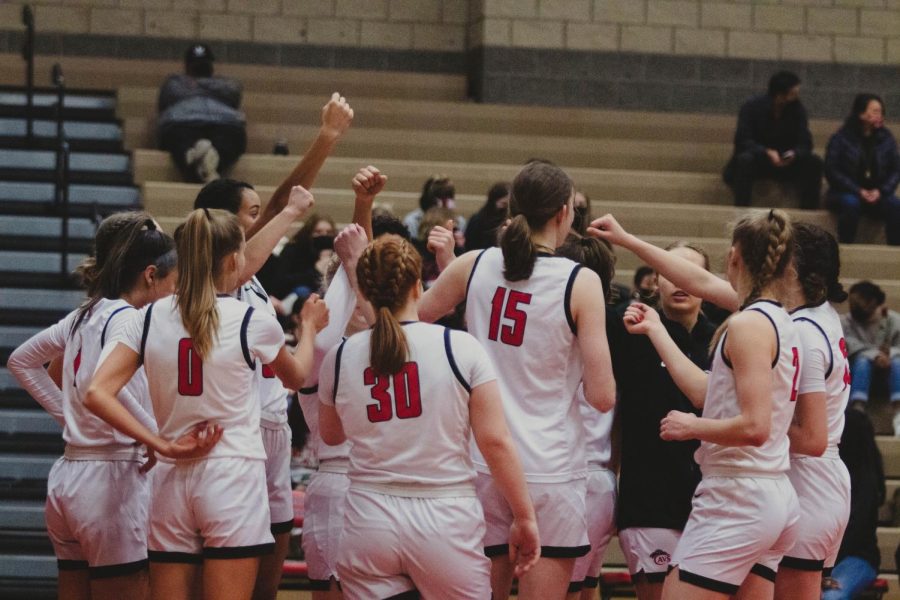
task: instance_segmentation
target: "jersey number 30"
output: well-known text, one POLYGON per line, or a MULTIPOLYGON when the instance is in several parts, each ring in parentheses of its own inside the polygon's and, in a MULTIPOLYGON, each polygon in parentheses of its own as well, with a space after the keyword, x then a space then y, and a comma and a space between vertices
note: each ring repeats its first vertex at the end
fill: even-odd
POLYGON ((367 405, 367 413, 369 421, 375 423, 391 420, 395 412, 398 419, 408 419, 418 417, 422 414, 418 365, 414 362, 406 362, 399 372, 393 375, 376 374, 374 370, 370 367, 364 371, 364 385, 373 386, 371 390, 371 397, 377 403, 367 405))
POLYGON ((201 358, 194 348, 193 343, 191 338, 183 338, 179 341, 178 350, 178 394, 184 396, 200 396, 203 391, 203 379, 202 362, 201 358))
POLYGON ((519 308, 520 304, 529 305, 532 298, 531 294, 505 288, 498 287, 492 299, 492 306, 488 337, 492 341, 500 340, 504 344, 514 346, 522 346, 525 328, 527 320, 527 314, 519 308), (501 316, 513 324, 509 325, 505 324, 501 326, 501 316))

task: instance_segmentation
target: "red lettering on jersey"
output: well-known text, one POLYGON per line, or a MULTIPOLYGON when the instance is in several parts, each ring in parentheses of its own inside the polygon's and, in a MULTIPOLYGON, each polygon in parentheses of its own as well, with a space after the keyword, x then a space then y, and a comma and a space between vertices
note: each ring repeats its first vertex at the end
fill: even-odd
MULTIPOLYGON (((843 377, 843 381, 845 388, 851 384, 851 375, 849 367, 849 364, 845 364, 844 374, 843 377)), ((848 351, 846 342, 844 338, 841 338, 839 342, 839 346, 842 354, 845 359, 848 357, 848 351)))
POLYGON ((367 415, 370 422, 375 423, 387 421, 393 418, 395 411, 398 419, 408 419, 421 416, 422 411, 418 365, 414 362, 408 362, 395 374, 391 376, 376 374, 370 366, 363 373, 364 385, 372 387, 371 396, 378 404, 367 404, 367 415), (393 397, 388 389, 393 382, 393 397))
POLYGON ((203 392, 203 384, 202 361, 200 357, 194 348, 191 338, 183 338, 179 341, 178 348, 178 393, 183 396, 200 396, 203 392))
POLYGON ((263 378, 270 379, 274 378, 276 376, 274 370, 267 364, 262 366, 262 374, 263 378))
POLYGON ((527 313, 519 308, 519 304, 530 304, 532 296, 531 294, 505 288, 501 286, 497 288, 492 300, 492 308, 489 326, 488 338, 493 341, 498 341, 498 335, 501 342, 507 345, 516 346, 522 346, 525 328, 527 321, 527 313), (501 328, 501 313, 505 319, 511 321, 512 325, 503 324, 501 328))
POLYGON ((74 359, 73 364, 73 381, 75 375, 76 377, 81 364, 82 354, 82 350, 80 347, 74 359))
POLYGON ((800 362, 798 348, 796 347, 792 347, 792 365, 794 368, 794 372, 791 390, 790 402, 793 402, 797 400, 798 392, 798 386, 797 386, 800 369, 800 362))

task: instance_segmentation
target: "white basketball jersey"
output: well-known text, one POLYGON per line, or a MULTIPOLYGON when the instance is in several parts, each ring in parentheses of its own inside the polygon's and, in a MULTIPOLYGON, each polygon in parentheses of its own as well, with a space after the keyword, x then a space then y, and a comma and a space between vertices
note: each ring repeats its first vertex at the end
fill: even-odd
MULTIPOLYGON (((270 367, 260 362, 255 372, 256 384, 261 406, 261 412, 263 417, 270 421, 283 423, 287 423, 287 404, 290 391, 285 388, 270 367)), ((251 306, 256 310, 269 315, 273 318, 277 319, 276 311, 262 285, 255 276, 237 290, 235 295, 237 299, 251 306)))
POLYGON ((204 421, 222 426, 224 430, 223 437, 206 457, 240 457, 264 460, 266 456, 263 448, 259 430, 260 408, 258 397, 254 392, 257 360, 267 364, 274 360, 284 343, 283 331, 275 319, 229 296, 218 296, 219 327, 213 337, 214 345, 203 359, 195 351, 175 303, 176 297, 170 296, 146 307, 134 315, 116 339, 142 355, 154 410, 159 426, 160 436, 168 440, 174 440, 189 432, 196 424, 204 421))
POLYGON ((324 360, 319 385, 319 397, 323 403, 335 406, 347 438, 351 442, 349 474, 352 486, 368 487, 385 493, 408 496, 473 495, 475 474, 469 452, 470 433, 469 408, 469 390, 496 378, 489 360, 477 341, 467 333, 420 322, 403 324, 409 348, 409 359, 398 373, 390 376, 378 374, 371 368, 369 359, 371 330, 355 334, 329 353, 324 360))
MULTIPOLYGON (((576 398, 576 391, 582 379, 583 365, 569 304, 575 277, 581 266, 568 259, 544 254, 538 256, 530 279, 515 282, 505 281, 503 257, 500 248, 490 248, 481 253, 475 263, 468 283, 466 316, 469 332, 482 344, 497 370, 506 418, 522 462, 527 482, 564 482, 585 476, 586 468, 583 427, 576 398)), ((473 458, 477 470, 487 472, 483 458, 473 445, 473 458)))
POLYGON ((828 446, 832 454, 836 452, 844 427, 844 412, 848 402, 850 390, 850 372, 847 348, 839 315, 830 303, 826 302, 818 306, 804 307, 793 312, 791 316, 797 325, 803 351, 803 362, 798 390, 799 394, 824 391, 826 395, 826 409, 828 432, 828 446))
MULTIPOLYGON (((776 332, 778 349, 776 357, 772 364, 772 408, 770 433, 766 442, 760 447, 744 446, 725 446, 703 441, 694 457, 705 475, 717 471, 752 474, 775 474, 789 470, 789 441, 787 435, 795 407, 796 389, 802 357, 799 336, 789 314, 777 303, 761 299, 743 309, 758 311, 767 317, 776 332)), ((716 419, 727 419, 741 414, 737 397, 733 370, 724 354, 724 347, 728 334, 727 329, 716 346, 711 369, 702 417, 716 419)))
MULTIPOLYGON (((85 317, 73 335, 71 328, 77 314, 77 310, 71 313, 53 328, 53 336, 64 349, 62 393, 65 422, 63 437, 66 442, 77 447, 94 448, 109 446, 120 446, 124 449, 133 449, 135 440, 119 432, 84 406, 84 398, 99 361, 102 350, 115 323, 124 323, 138 312, 124 300, 118 299, 112 300, 103 298, 99 301, 85 317)), ((146 378, 140 367, 120 393, 119 398, 127 406, 126 396, 143 411, 144 415, 135 415, 146 425, 146 415, 152 414, 146 378)))
POLYGON ((579 385, 577 396, 577 400, 585 431, 586 460, 589 465, 607 468, 611 458, 611 434, 614 417, 614 409, 604 413, 589 404, 584 396, 583 385, 579 385))

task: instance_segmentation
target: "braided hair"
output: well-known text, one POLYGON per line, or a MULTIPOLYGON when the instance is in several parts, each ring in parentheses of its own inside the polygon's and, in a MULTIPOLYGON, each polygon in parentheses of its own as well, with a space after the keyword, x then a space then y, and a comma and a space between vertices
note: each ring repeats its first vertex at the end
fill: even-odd
POLYGON ((417 250, 407 240, 395 235, 386 235, 377 239, 367 247, 357 265, 357 277, 361 293, 373 306, 376 312, 376 320, 372 330, 370 349, 370 364, 377 374, 392 375, 399 372, 408 358, 409 350, 405 333, 394 313, 403 308, 411 290, 421 279, 422 260, 417 250))
POLYGON ((744 300, 745 306, 759 298, 766 287, 783 274, 792 257, 794 248, 794 236, 790 218, 783 210, 772 209, 767 213, 760 213, 744 217, 735 225, 732 238, 732 244, 738 247, 742 259, 751 277, 751 291, 744 300))

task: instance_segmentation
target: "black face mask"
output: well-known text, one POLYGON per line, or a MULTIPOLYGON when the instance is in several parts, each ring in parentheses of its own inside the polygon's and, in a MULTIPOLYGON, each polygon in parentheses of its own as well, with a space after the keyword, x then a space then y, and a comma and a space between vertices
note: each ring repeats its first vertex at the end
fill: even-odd
POLYGON ((866 323, 872 318, 872 313, 858 307, 851 306, 850 310, 851 316, 855 321, 862 323, 866 323))
POLYGON ((574 217, 572 227, 575 231, 580 232, 584 231, 587 224, 588 212, 587 207, 574 207, 574 217))
POLYGON ((334 236, 327 235, 325 236, 317 236, 312 238, 312 247, 316 253, 320 252, 324 250, 333 250, 334 244, 334 236))

